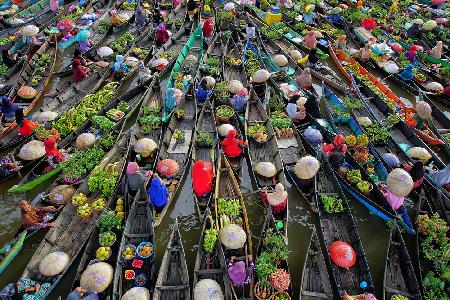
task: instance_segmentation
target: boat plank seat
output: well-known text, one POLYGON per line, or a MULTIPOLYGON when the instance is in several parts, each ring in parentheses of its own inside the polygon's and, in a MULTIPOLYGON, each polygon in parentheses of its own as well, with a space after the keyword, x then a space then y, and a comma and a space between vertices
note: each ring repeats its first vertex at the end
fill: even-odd
POLYGON ((124 233, 124 235, 128 238, 144 238, 151 237, 152 235, 151 233, 139 234, 124 233))
POLYGON ((306 296, 318 298, 324 299, 328 299, 329 297, 330 296, 323 293, 314 292, 308 291, 303 291, 301 292, 302 296, 306 296))
POLYGON ((195 273, 199 275, 203 275, 216 274, 223 274, 224 272, 224 270, 220 269, 205 269, 201 270, 195 270, 195 273))
POLYGON ((176 286, 155 286, 156 289, 163 290, 173 290, 175 291, 180 290, 184 290, 189 288, 189 285, 180 285, 176 286))

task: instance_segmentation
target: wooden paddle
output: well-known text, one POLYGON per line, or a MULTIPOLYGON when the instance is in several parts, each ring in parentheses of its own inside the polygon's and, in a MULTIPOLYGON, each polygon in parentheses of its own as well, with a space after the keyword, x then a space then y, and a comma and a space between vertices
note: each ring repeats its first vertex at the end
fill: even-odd
POLYGON ((22 174, 21 174, 19 166, 15 159, 14 155, 11 153, 7 154, 10 156, 15 166, 16 169, 17 167, 17 173, 21 179, 23 178, 22 174))

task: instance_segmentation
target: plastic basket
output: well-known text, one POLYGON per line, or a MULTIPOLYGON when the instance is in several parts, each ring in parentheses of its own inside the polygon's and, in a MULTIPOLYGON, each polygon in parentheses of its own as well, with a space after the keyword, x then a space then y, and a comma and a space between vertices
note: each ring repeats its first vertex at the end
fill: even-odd
POLYGON ((153 255, 154 251, 154 245, 152 243, 148 242, 141 242, 137 248, 136 251, 136 255, 141 258, 145 259, 151 257, 153 255), (145 246, 146 244, 150 244, 150 246, 151 246, 153 250, 151 254, 148 256, 143 256, 139 255, 139 251, 141 247, 145 246))

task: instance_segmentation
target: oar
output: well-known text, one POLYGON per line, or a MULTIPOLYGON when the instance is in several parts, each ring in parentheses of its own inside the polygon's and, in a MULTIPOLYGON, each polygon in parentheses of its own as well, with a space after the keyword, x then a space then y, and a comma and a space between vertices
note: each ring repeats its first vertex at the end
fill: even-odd
POLYGON ((22 174, 21 174, 19 166, 16 161, 14 156, 11 152, 9 155, 11 158, 15 166, 16 169, 17 167, 17 173, 21 179, 23 178, 22 174))

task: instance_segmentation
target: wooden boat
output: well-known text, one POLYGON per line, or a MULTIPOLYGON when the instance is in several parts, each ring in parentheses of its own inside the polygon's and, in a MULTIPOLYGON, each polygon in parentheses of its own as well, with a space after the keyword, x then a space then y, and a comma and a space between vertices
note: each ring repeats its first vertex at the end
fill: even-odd
POLYGON ((338 291, 341 297, 346 291, 349 295, 357 295, 365 292, 374 293, 374 287, 369 267, 353 216, 344 194, 326 158, 321 154, 321 168, 316 176, 317 179, 315 189, 317 191, 315 197, 320 224, 320 235, 323 237, 322 242, 322 247, 329 249, 333 242, 342 241, 347 243, 352 246, 356 253, 356 263, 349 268, 342 268, 332 262, 330 255, 327 250, 325 258, 329 270, 331 274, 331 280, 333 288, 338 291), (339 197, 342 200, 343 208, 342 212, 327 213, 324 209, 322 197, 331 197, 339 197), (363 289, 359 286, 362 281, 367 282, 367 288, 363 289))
MULTIPOLYGON (((271 236, 281 236, 285 243, 287 249, 287 235, 284 234, 284 232, 280 232, 277 227, 274 217, 270 209, 267 209, 267 211, 264 223, 262 227, 258 242, 256 253, 256 262, 264 251, 270 251, 270 249, 265 245, 265 241, 266 237, 271 236)), ((281 269, 290 274, 289 270, 288 263, 287 259, 282 259, 284 258, 279 257, 279 261, 275 268, 281 269)), ((289 286, 285 291, 290 295, 293 293, 292 286, 290 283, 289 286)), ((262 280, 256 275, 259 273, 255 272, 255 283, 256 281, 255 287, 259 286, 258 285, 258 280, 262 280)))
MULTIPOLYGON (((175 80, 174 76, 182 70, 184 61, 187 56, 192 55, 197 59, 196 67, 190 68, 189 73, 193 78, 197 75, 200 65, 202 61, 203 53, 203 40, 202 27, 200 26, 195 29, 196 30, 192 29, 190 38, 184 46, 179 55, 171 71, 170 76, 167 82, 167 86, 162 85, 162 99, 166 99, 166 93, 167 89, 175 87, 175 80)), ((163 122, 169 122, 173 112, 172 108, 167 108, 164 104, 163 115, 163 122)), ((191 84, 194 82, 192 79, 191 84)))
POLYGON ((243 58, 243 48, 241 42, 236 42, 231 36, 227 41, 225 48, 225 52, 222 58, 222 68, 223 68, 222 72, 224 81, 238 80, 241 81, 244 87, 248 86, 247 77, 243 63, 242 56, 243 58), (234 60, 232 61, 240 60, 241 62, 236 65, 231 65, 227 62, 227 58, 234 60))
POLYGON ((161 144, 157 161, 160 161, 166 159, 171 159, 176 161, 181 169, 171 178, 163 178, 164 184, 168 187, 169 193, 169 198, 167 203, 161 213, 157 213, 155 209, 153 211, 153 226, 156 227, 160 224, 168 209, 173 199, 175 199, 188 173, 188 167, 191 155, 193 142, 192 138, 194 131, 197 118, 197 106, 194 97, 191 95, 187 95, 183 102, 178 105, 177 109, 184 109, 185 116, 180 120, 175 117, 171 119, 170 123, 167 129, 161 144), (173 137, 175 132, 180 132, 184 133, 184 138, 182 143, 173 137))
POLYGON ((401 295, 406 297, 409 299, 422 299, 420 288, 414 272, 414 268, 404 241, 401 235, 399 228, 395 222, 391 230, 389 243, 387 252, 383 283, 384 295, 383 299, 390 299, 395 295, 401 295))
MULTIPOLYGON (((214 175, 216 173, 215 169, 217 160, 219 155, 219 151, 218 136, 216 128, 214 113, 210 100, 206 100, 204 107, 198 118, 193 138, 192 153, 192 166, 197 161, 201 160, 203 161, 212 163, 214 175), (205 136, 211 138, 211 145, 199 143, 198 140, 199 137, 205 136)), ((210 192, 207 196, 197 197, 194 191, 194 194, 197 210, 200 220, 204 219, 205 210, 209 207, 213 194, 212 189, 214 185, 214 181, 210 192)))
MULTIPOLYGON (((246 262, 248 268, 248 256, 253 254, 251 233, 244 201, 240 191, 239 184, 236 178, 233 170, 225 155, 221 154, 218 161, 216 182, 215 186, 214 197, 215 202, 214 206, 215 210, 215 216, 216 228, 220 231, 223 227, 222 216, 219 215, 218 204, 219 198, 226 199, 226 200, 235 199, 239 200, 242 210, 239 217, 242 217, 242 226, 246 234, 246 241, 242 249, 229 249, 222 245, 223 251, 227 260, 232 256, 236 256, 235 261, 242 261, 246 262)), ((253 293, 253 278, 250 283, 240 287, 236 287, 232 284, 232 290, 235 300, 237 300, 243 297, 252 297, 253 293)))
POLYGON ((232 300, 233 298, 230 282, 226 271, 227 268, 223 251, 218 238, 211 253, 206 251, 203 246, 206 230, 217 230, 216 224, 212 218, 211 213, 209 208, 206 208, 203 222, 203 226, 197 250, 194 272, 193 289, 199 281, 205 279, 211 279, 216 281, 221 287, 225 300, 232 300))
POLYGON ((315 228, 312 233, 311 238, 306 255, 304 266, 302 273, 302 280, 300 290, 299 299, 302 300, 329 299, 333 299, 333 292, 330 281, 328 272, 326 266, 324 257, 316 230, 315 228))
MULTIPOLYGON (((61 281, 66 275, 70 266, 71 266, 83 250, 88 239, 95 227, 96 220, 98 219, 98 215, 93 216, 87 220, 83 220, 77 216, 77 209, 71 204, 65 206, 55 223, 56 226, 50 229, 43 240, 37 248, 35 252, 22 275, 22 278, 29 278, 41 282, 44 280, 50 280, 52 285, 44 296, 48 296, 51 292, 61 281), (71 261, 64 272, 54 278, 46 279, 42 278, 38 270, 39 263, 45 256, 55 251, 61 251, 66 253, 70 257, 71 261)), ((110 164, 116 164, 116 168, 118 175, 115 191, 126 166, 126 159, 129 149, 129 144, 127 135, 125 135, 105 157, 99 165, 102 169, 106 167, 110 164)), ((90 203, 100 196, 100 193, 90 193, 86 181, 78 188, 77 193, 82 193, 87 195, 88 203, 90 203)), ((110 207, 112 198, 111 196, 107 202, 106 208, 110 207)))
POLYGON ((173 230, 160 267, 153 297, 154 300, 175 299, 182 299, 189 300, 191 296, 189 281, 189 275, 186 263, 185 254, 178 226, 178 222, 176 218, 173 226, 173 230))
POLYGON ((249 101, 247 102, 247 106, 245 118, 245 130, 248 141, 248 151, 250 164, 252 169, 250 173, 252 174, 253 178, 257 184, 258 188, 267 187, 273 188, 277 183, 281 183, 285 186, 286 185, 281 158, 278 151, 276 136, 266 112, 257 96, 251 93, 249 101), (276 169, 276 174, 271 178, 260 176, 262 175, 257 174, 255 169, 258 164, 264 162, 272 162, 276 169), (249 128, 256 125, 262 125, 266 128, 267 141, 262 144, 249 135, 249 128))
MULTIPOLYGON (((22 70, 17 80, 14 84, 8 96, 14 103, 24 108, 24 114, 25 116, 32 110, 35 105, 41 98, 43 96, 51 78, 51 74, 53 71, 56 59, 56 52, 55 46, 51 45, 50 41, 46 41, 33 56, 28 63, 22 70), (18 96, 17 92, 22 86, 31 85, 33 77, 38 74, 37 68, 43 64, 45 71, 41 73, 41 79, 38 84, 34 87, 37 92, 36 96, 32 99, 23 99, 18 96)), ((16 121, 6 124, 4 128, 0 133, 0 139, 17 127, 16 121)))
POLYGON ((142 188, 136 195, 134 200, 128 195, 128 201, 127 205, 132 205, 128 215, 120 243, 118 249, 114 279, 112 286, 112 300, 120 299, 126 292, 134 286, 133 281, 126 280, 124 273, 126 269, 132 269, 131 264, 132 260, 125 260, 122 256, 123 249, 128 245, 138 246, 144 242, 150 242, 153 246, 153 251, 151 256, 147 258, 138 257, 145 262, 141 269, 135 269, 137 277, 142 273, 146 280, 144 287, 153 292, 155 280, 155 262, 156 258, 155 247, 155 236, 152 218, 152 213, 147 192, 142 188))
MULTIPOLYGON (((62 171, 61 165, 48 171, 48 162, 44 157, 38 161, 37 165, 16 185, 10 188, 8 192, 17 193, 22 193, 32 189, 46 181, 62 171)), ((146 89, 145 85, 139 85, 122 96, 117 98, 113 97, 111 99, 97 114, 97 116, 103 116, 111 109, 116 107, 121 102, 126 102, 130 107, 130 111, 126 112, 129 116, 137 106, 137 108, 141 105, 146 89)), ((74 131, 64 138, 57 144, 59 148, 64 149, 73 148, 77 137, 80 134, 91 129, 92 123, 90 119, 88 119, 74 131)), ((121 129, 127 116, 126 116, 116 123, 114 129, 121 129)))

